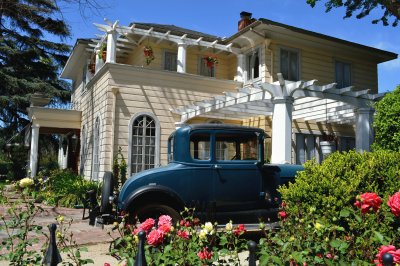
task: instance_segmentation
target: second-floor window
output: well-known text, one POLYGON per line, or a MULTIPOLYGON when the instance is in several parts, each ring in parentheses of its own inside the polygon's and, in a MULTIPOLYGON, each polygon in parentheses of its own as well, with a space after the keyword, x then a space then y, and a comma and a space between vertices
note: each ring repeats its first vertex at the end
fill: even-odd
POLYGON ((260 51, 261 50, 257 49, 246 55, 247 77, 248 80, 256 79, 260 77, 260 54, 259 56, 260 51))
POLYGON ((215 65, 207 65, 207 63, 205 59, 204 61, 204 57, 200 57, 199 60, 199 69, 200 75, 210 77, 215 77, 215 65))
POLYGON ((337 61, 335 63, 335 81, 337 84, 336 88, 344 88, 350 86, 351 86, 351 65, 348 63, 337 61))
POLYGON ((280 73, 282 73, 283 77, 285 80, 298 81, 299 79, 299 53, 300 52, 292 50, 282 49, 280 51, 280 73))
POLYGON ((164 54, 164 70, 175 71, 177 71, 177 53, 172 52, 168 51, 165 51, 164 54))

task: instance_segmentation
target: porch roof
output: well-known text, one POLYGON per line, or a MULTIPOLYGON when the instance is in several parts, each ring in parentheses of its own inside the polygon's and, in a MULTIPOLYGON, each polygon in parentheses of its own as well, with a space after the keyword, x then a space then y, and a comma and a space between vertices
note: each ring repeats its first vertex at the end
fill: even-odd
POLYGON ((32 123, 32 126, 40 127, 40 132, 44 134, 66 134, 73 131, 75 133, 80 131, 81 125, 81 111, 73 110, 57 109, 41 107, 32 106, 32 107, 27 108, 28 112, 28 116, 32 123))

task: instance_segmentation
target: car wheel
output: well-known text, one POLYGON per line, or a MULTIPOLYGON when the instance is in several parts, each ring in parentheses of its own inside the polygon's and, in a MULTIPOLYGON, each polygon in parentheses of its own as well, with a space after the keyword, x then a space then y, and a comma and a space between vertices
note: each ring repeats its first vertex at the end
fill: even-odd
POLYGON ((130 213, 130 217, 134 219, 136 219, 136 218, 141 222, 145 221, 148 218, 158 219, 160 215, 167 215, 171 217, 173 221, 173 225, 181 219, 179 212, 173 208, 169 206, 160 204, 146 204, 146 205, 138 207, 135 211, 130 213))
POLYGON ((101 200, 100 211, 103 213, 111 213, 112 209, 112 206, 109 201, 109 197, 112 195, 113 191, 113 177, 111 172, 105 172, 104 176, 103 177, 103 182, 102 189, 101 200))

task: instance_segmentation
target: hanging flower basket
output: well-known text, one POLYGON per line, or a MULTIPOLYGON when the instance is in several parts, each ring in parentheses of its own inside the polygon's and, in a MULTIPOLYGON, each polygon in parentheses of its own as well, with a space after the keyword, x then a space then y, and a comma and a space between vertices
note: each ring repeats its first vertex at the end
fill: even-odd
POLYGON ((95 64, 94 63, 90 63, 89 65, 88 63, 88 69, 90 72, 90 73, 94 74, 95 72, 95 64))
POLYGON ((106 59, 107 52, 107 48, 106 44, 102 44, 102 46, 100 48, 98 55, 99 59, 102 59, 105 63, 106 59))
POLYGON ((153 50, 151 46, 145 46, 143 52, 144 52, 144 56, 146 61, 146 64, 149 65, 155 58, 153 52, 153 50))
POLYGON ((217 63, 218 65, 218 58, 215 56, 207 56, 202 59, 205 61, 208 68, 213 68, 217 63))

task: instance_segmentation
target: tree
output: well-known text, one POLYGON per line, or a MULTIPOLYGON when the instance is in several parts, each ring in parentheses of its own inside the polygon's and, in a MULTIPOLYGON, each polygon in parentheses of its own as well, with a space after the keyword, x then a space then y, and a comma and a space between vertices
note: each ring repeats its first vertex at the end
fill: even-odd
MULTIPOLYGON (((381 8, 383 11, 383 15, 379 18, 372 21, 375 25, 381 21, 385 27, 386 26, 389 25, 389 19, 393 18, 392 26, 397 27, 400 17, 400 0, 344 0, 329 0, 325 3, 326 11, 327 12, 331 11, 332 8, 336 8, 344 6, 346 7, 346 15, 343 17, 346 18, 352 17, 353 13, 357 13, 356 18, 360 19, 370 14, 371 11, 377 8, 381 8)), ((307 0, 307 3, 313 8, 319 0, 307 0)))
POLYGON ((383 149, 395 151, 400 151, 400 84, 394 91, 386 94, 383 99, 375 104, 376 114, 374 120, 375 137, 375 141, 373 145, 373 149, 383 149))
POLYGON ((63 43, 59 43, 43 39, 51 35, 64 39, 70 35, 68 27, 60 17, 60 11, 53 0, 0 0, 0 84, 2 84, 0 88, 0 126, 7 129, 13 135, 27 124, 26 109, 29 105, 30 96, 36 92, 40 92, 56 101, 69 99, 70 91, 68 84, 58 78, 60 68, 66 61, 70 47, 63 43))

